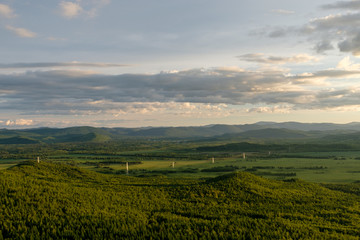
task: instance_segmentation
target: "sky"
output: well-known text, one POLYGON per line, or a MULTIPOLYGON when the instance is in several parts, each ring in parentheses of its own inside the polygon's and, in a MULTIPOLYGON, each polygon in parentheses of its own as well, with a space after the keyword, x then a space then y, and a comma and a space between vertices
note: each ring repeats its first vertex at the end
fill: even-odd
POLYGON ((214 124, 243 124, 264 121, 287 122, 285 121, 346 123, 360 122, 360 0, 345 1, 313 0, 222 0, 73 0, 65 1, 31 0, 2 0, 0 4, 0 128, 26 128, 84 126, 105 127, 190 126, 214 124))

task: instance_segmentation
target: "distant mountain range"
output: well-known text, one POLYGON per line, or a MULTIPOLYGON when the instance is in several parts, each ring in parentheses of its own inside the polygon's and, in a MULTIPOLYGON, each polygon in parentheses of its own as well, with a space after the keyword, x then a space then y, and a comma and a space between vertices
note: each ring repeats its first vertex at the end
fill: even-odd
POLYGON ((324 141, 355 141, 360 140, 360 123, 356 122, 347 124, 287 122, 282 123, 270 122, 259 122, 254 124, 234 125, 220 125, 222 124, 194 127, 158 127, 136 128, 105 128, 83 127, 57 128, 42 128, 18 130, 0 129, 0 144, 23 144, 46 143, 86 142, 103 142, 128 138, 195 139, 222 140, 230 139, 239 140, 290 140, 313 139, 321 139, 324 141))

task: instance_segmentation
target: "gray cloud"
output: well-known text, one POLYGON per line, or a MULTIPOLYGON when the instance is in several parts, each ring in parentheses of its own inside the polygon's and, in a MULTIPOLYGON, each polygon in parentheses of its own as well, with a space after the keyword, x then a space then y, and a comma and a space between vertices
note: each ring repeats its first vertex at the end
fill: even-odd
POLYGON ((344 52, 349 52, 356 56, 360 54, 360 11, 360 1, 342 1, 332 4, 322 5, 322 9, 336 9, 340 10, 343 9, 354 10, 349 12, 328 15, 324 17, 316 18, 310 20, 302 26, 281 26, 271 27, 262 34, 264 34, 271 38, 285 37, 291 35, 307 37, 307 40, 313 43, 314 45, 313 49, 318 53, 325 53, 326 51, 334 49, 334 46, 337 46, 339 51, 344 52))
POLYGON ((334 48, 330 41, 326 40, 323 40, 319 42, 314 46, 314 49, 316 52, 321 54, 329 50, 335 49, 334 48))
POLYGON ((338 43, 338 48, 339 46, 340 51, 345 52, 352 52, 352 54, 356 56, 360 55, 360 32, 359 32, 354 36, 350 37, 347 39, 338 43))
POLYGON ((313 30, 308 32, 312 33, 318 31, 335 31, 333 30, 337 31, 333 33, 337 34, 339 30, 340 31, 347 31, 358 27, 357 26, 360 22, 360 15, 359 11, 354 13, 350 13, 333 15, 325 16, 327 17, 318 18, 311 20, 306 26, 305 24, 305 28, 311 29, 313 30))
POLYGON ((332 42, 335 42, 341 52, 351 52, 354 56, 359 54, 360 45, 358 44, 360 32, 360 12, 356 12, 354 13, 349 13, 343 14, 331 15, 321 18, 314 19, 304 26, 300 30, 303 34, 310 35, 316 39, 321 39, 316 44, 314 48, 317 52, 321 52, 322 53, 328 50, 332 49, 332 42))
POLYGON ((327 4, 322 6, 323 9, 347 9, 351 10, 360 9, 360 1, 356 0, 351 0, 353 1, 339 1, 333 4, 327 4))
POLYGON ((356 70, 343 70, 335 69, 331 69, 329 70, 322 70, 309 74, 303 75, 299 75, 292 77, 293 79, 302 80, 306 79, 323 78, 327 78, 331 79, 338 78, 342 78, 351 77, 356 75, 360 75, 360 71, 356 70))
POLYGON ((244 61, 260 63, 267 64, 276 64, 297 63, 302 63, 311 61, 315 61, 318 59, 314 57, 306 54, 301 54, 289 57, 273 56, 267 56, 263 54, 259 53, 254 53, 256 54, 247 54, 239 56, 238 57, 239 59, 244 61))
POLYGON ((4 64, 0 64, 0 69, 4 69, 31 68, 42 68, 63 67, 100 67, 98 68, 107 67, 121 67, 130 66, 125 64, 107 63, 98 63, 78 62, 48 62, 46 63, 38 62, 36 63, 18 63, 4 64))
MULTIPOLYGON (((12 75, 0 75, 0 81, 3 87, 0 93, 1 110, 15 110, 28 115, 45 114, 68 114, 72 115, 83 114, 100 114, 107 113, 116 114, 126 112, 138 113, 150 110, 181 106, 185 108, 190 107, 185 104, 203 104, 200 106, 219 106, 223 104, 238 105, 242 106, 246 104, 255 105, 259 104, 278 105, 291 105, 296 109, 313 109, 325 107, 357 104, 360 90, 354 89, 349 90, 338 87, 336 94, 333 89, 329 90, 315 90, 311 80, 317 78, 331 78, 353 76, 360 71, 332 70, 320 71, 307 76, 285 77, 283 72, 277 71, 254 72, 242 70, 210 69, 206 70, 195 69, 174 73, 163 73, 150 75, 128 74, 114 76, 106 75, 94 75, 77 71, 41 71, 12 75), (347 91, 339 99, 339 91, 347 91), (173 106, 169 103, 178 103, 173 106)), ((194 109, 193 105, 190 109, 194 109)))
POLYGON ((268 33, 268 37, 273 38, 277 38, 284 37, 295 32, 297 30, 293 27, 275 27, 268 33))

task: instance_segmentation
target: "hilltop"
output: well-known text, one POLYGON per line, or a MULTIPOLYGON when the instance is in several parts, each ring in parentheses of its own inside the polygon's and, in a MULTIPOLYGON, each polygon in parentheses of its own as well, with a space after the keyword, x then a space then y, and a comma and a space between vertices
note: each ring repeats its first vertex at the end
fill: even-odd
POLYGON ((337 141, 336 135, 341 135, 345 137, 349 136, 352 140, 358 140, 360 133, 360 123, 341 124, 321 123, 307 123, 287 122, 283 123, 263 122, 253 124, 235 125, 212 125, 196 127, 159 127, 137 128, 103 128, 85 127, 55 128, 43 128, 16 130, 0 129, 0 144, 24 144, 47 143, 58 143, 81 142, 98 143, 128 139, 146 139, 150 138, 155 139, 198 139, 216 141, 227 139, 238 140, 300 140, 306 140, 323 139, 337 141))
POLYGON ((357 239, 360 234, 359 215, 359 196, 328 189, 319 185, 297 180, 280 181, 270 180, 247 173, 241 172, 234 173, 207 180, 171 179, 164 177, 154 177, 146 178, 104 175, 64 164, 27 162, 0 172, 0 204, 4 207, 0 213, 0 235, 4 238, 24 238, 47 239, 51 238, 94 239, 117 239, 121 238, 132 239, 177 239, 181 238, 264 239, 357 239))

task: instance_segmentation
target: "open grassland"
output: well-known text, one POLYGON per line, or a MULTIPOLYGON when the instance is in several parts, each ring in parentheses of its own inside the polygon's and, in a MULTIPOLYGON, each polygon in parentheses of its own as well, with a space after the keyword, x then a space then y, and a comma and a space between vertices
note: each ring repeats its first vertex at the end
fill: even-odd
POLYGON ((156 153, 142 152, 140 157, 138 152, 133 154, 121 155, 82 155, 54 156, 50 161, 63 162, 70 162, 82 168, 109 174, 126 174, 126 167, 125 163, 129 162, 129 174, 133 176, 142 175, 165 175, 169 177, 189 177, 193 178, 214 177, 221 175, 228 172, 239 171, 246 171, 258 175, 273 179, 283 180, 284 179, 297 178, 312 182, 327 183, 352 183, 360 180, 360 152, 296 153, 273 154, 269 155, 256 153, 247 153, 244 160, 242 153, 235 153, 227 155, 223 153, 213 153, 214 157, 214 162, 213 164, 211 154, 202 154, 198 157, 202 159, 196 159, 196 155, 189 155, 188 160, 186 154, 182 153, 178 155, 167 152, 156 153))
POLYGON ((244 171, 272 179, 282 180, 296 178, 312 182, 327 183, 352 183, 360 180, 360 151, 334 151, 333 145, 319 145, 322 151, 314 151, 302 152, 297 150, 306 148, 308 145, 295 144, 283 145, 258 144, 242 142, 238 143, 223 144, 219 142, 204 143, 167 141, 130 141, 122 143, 84 144, 28 145, 18 145, 14 146, 4 145, 0 150, 1 157, 0 162, 0 169, 5 169, 26 160, 36 160, 39 156, 41 161, 66 163, 83 168, 107 174, 126 175, 126 162, 128 162, 128 176, 143 176, 162 175, 174 178, 184 177, 197 179, 215 177, 231 172, 244 171), (243 158, 244 151, 246 156, 243 158))
MULTIPOLYGON (((282 179, 297 178, 312 182, 327 183, 352 183, 360 180, 360 159, 357 159, 359 153, 344 152, 340 153, 322 154, 317 155, 306 153, 302 155, 298 153, 293 157, 289 156, 283 157, 279 156, 275 157, 260 157, 255 154, 249 154, 244 160, 241 155, 236 156, 216 158, 213 164, 211 158, 203 160, 183 160, 179 159, 157 160, 147 160, 135 161, 131 156, 129 161, 127 157, 106 156, 106 158, 111 157, 112 161, 102 159, 99 155, 94 160, 93 156, 83 155, 79 160, 78 156, 63 158, 59 157, 53 158, 57 160, 47 160, 45 161, 66 162, 71 162, 83 168, 104 173, 115 174, 126 174, 126 167, 125 162, 129 162, 129 174, 134 176, 146 174, 165 175, 169 177, 190 177, 192 178, 215 177, 231 171, 247 171, 252 173, 258 175, 273 179, 282 179), (138 164, 131 164, 134 162, 138 164)), ((14 165, 20 161, 13 162, 9 161, 0 161, 0 169, 5 169, 14 165)))

